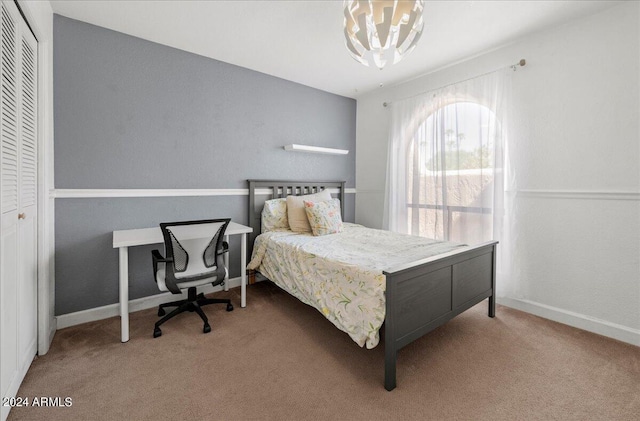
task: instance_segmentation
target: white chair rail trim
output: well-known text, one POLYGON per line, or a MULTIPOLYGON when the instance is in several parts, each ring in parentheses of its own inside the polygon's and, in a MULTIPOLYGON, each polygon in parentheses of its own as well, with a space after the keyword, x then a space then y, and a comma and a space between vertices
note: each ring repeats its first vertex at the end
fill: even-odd
MULTIPOLYGON (((50 191, 50 198, 104 198, 127 197, 154 197, 207 196, 249 196, 249 189, 54 189, 50 191)), ((272 192, 268 189, 257 189, 256 194, 267 195, 272 192)), ((344 193, 351 194, 356 194, 356 188, 346 188, 344 193)), ((337 193, 338 189, 327 189, 332 193, 337 193)))
POLYGON ((589 200, 615 200, 640 201, 640 192, 628 191, 615 191, 579 190, 510 190, 505 193, 509 195, 515 195, 516 197, 531 198, 560 199, 589 200))

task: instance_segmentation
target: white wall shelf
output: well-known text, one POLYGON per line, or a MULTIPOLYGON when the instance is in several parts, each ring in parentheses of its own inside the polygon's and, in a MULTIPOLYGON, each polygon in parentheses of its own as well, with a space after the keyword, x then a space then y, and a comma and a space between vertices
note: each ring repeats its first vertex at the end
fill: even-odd
POLYGON ((328 154, 337 155, 344 155, 348 154, 349 150, 322 147, 294 144, 286 145, 283 147, 287 151, 303 152, 312 153, 328 154))

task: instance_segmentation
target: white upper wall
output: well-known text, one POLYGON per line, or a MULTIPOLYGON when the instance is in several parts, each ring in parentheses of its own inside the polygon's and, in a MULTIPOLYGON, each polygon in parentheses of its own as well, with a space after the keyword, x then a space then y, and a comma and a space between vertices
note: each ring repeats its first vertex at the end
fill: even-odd
POLYGON ((359 222, 378 227, 382 224, 382 207, 379 196, 384 196, 388 134, 390 113, 382 104, 434 89, 488 72, 517 62, 524 57, 528 64, 516 73, 513 80, 514 114, 511 137, 525 153, 528 163, 516 162, 518 180, 517 189, 640 191, 638 128, 638 88, 640 81, 639 15, 637 2, 630 2, 597 14, 521 39, 506 47, 413 80, 358 97, 357 134, 357 187, 363 198, 356 211, 359 222))
MULTIPOLYGON (((518 40, 505 47, 399 85, 383 88, 358 98, 356 177, 357 192, 356 222, 379 228, 382 222, 390 111, 381 105, 485 73, 526 59, 528 64, 513 75, 513 103, 509 142, 514 157, 512 163, 516 181, 509 186, 517 215, 516 238, 512 247, 514 279, 498 287, 500 295, 521 303, 533 303, 540 308, 549 308, 559 314, 572 314, 629 334, 640 342, 640 79, 640 3, 630 2, 518 40)), ((430 42, 428 36, 420 42, 430 42)))

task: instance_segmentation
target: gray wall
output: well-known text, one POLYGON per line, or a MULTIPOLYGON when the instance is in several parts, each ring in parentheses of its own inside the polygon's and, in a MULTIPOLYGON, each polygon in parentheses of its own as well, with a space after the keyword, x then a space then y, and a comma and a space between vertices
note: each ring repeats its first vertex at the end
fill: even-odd
MULTIPOLYGON (((55 188, 62 189, 151 188, 155 189, 198 188, 246 188, 246 178, 330 180, 346 180, 348 187, 355 187, 355 100, 331 94, 291 82, 56 15, 54 28, 55 188), (348 149, 347 157, 284 152, 282 146, 297 143, 348 149)), ((112 230, 157 226, 158 222, 193 218, 230 217, 238 223, 247 223, 248 196, 150 198, 56 199, 56 315, 63 314, 118 302, 118 257, 111 245, 112 230)), ((130 299, 158 293, 152 275, 149 246, 130 249, 130 299)), ((231 277, 240 276, 238 240, 232 244, 231 277)), ((354 197, 347 195, 345 220, 354 219, 354 197)))

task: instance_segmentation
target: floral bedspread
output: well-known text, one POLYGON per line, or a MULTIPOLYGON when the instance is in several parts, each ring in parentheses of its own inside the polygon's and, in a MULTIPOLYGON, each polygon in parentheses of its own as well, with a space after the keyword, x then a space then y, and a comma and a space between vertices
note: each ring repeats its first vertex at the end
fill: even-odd
POLYGON ((279 286, 303 302, 317 309, 338 328, 347 333, 360 346, 375 347, 379 341, 379 330, 385 318, 385 277, 382 270, 453 250, 464 245, 368 228, 356 224, 344 223, 344 232, 321 236, 282 230, 277 230, 261 234, 256 239, 251 260, 247 268, 257 270, 279 286))

